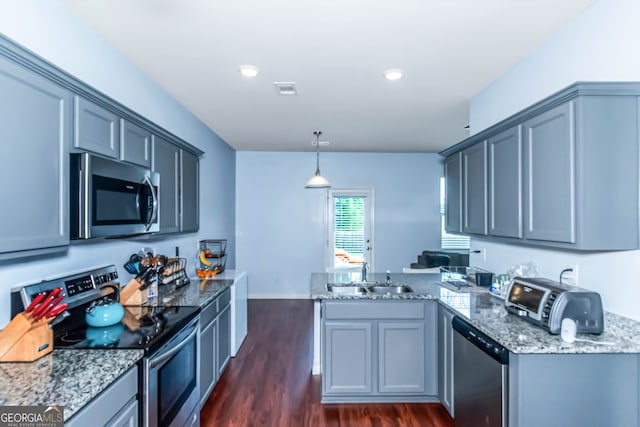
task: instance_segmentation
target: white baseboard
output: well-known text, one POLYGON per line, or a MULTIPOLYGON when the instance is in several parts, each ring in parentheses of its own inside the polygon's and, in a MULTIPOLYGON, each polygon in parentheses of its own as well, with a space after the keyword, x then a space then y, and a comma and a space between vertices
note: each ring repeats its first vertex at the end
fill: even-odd
POLYGON ((267 294, 253 293, 249 293, 248 298, 251 299, 311 299, 310 294, 306 293, 303 294, 299 293, 275 294, 267 294))

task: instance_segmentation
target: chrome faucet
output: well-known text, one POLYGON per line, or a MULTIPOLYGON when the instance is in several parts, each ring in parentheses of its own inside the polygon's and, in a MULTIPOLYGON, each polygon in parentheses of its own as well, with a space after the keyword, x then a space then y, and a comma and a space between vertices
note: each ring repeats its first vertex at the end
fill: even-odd
POLYGON ((361 281, 363 282, 367 282, 367 276, 368 264, 365 260, 362 265, 361 277, 361 281))

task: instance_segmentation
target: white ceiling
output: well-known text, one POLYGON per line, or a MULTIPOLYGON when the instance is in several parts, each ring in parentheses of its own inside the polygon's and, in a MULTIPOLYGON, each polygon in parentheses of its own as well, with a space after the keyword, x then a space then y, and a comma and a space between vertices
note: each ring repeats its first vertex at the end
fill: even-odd
POLYGON ((63 0, 71 9, 232 146, 239 150, 311 151, 314 129, 324 131, 321 140, 331 142, 323 151, 421 152, 439 151, 467 137, 469 99, 596 0, 394 0, 219 0, 63 0), (297 96, 278 96, 273 82, 296 82, 297 96), (254 64, 261 71, 255 79, 242 78, 237 69, 240 64, 254 64), (404 69, 404 79, 386 82, 381 73, 391 68, 404 69))

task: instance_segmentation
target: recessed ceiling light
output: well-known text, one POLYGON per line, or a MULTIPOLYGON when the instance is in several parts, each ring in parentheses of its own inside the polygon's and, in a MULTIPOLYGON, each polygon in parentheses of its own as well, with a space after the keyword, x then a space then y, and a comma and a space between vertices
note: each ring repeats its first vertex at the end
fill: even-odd
POLYGON ((402 78, 403 74, 401 69, 390 69, 388 70, 387 70, 383 73, 385 78, 392 81, 395 80, 402 78))
POLYGON ((252 65, 241 65, 240 67, 239 65, 239 70, 242 75, 246 77, 250 77, 251 78, 257 76, 258 72, 259 72, 258 68, 252 65))

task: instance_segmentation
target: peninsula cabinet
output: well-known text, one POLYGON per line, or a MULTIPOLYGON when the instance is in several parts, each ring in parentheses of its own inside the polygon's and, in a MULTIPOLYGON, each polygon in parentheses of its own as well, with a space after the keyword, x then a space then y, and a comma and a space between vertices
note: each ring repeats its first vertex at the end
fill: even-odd
POLYGON ((81 151, 90 151, 111 158, 118 159, 120 155, 120 121, 118 116, 114 113, 80 96, 76 95, 74 98, 74 130, 73 149, 81 151))
POLYGON ((410 401, 437 401, 436 302, 421 300, 359 300, 344 300, 336 301, 325 300, 322 304, 322 402, 387 402, 410 401))
POLYGON ((448 165, 456 165, 460 154, 471 164, 488 143, 488 177, 486 189, 489 201, 487 210, 475 199, 482 190, 479 183, 481 172, 477 166, 471 169, 464 168, 461 190, 465 196, 461 206, 448 202, 447 218, 455 218, 464 212, 463 233, 484 235, 476 220, 489 213, 488 238, 498 241, 581 250, 626 250, 639 248, 639 122, 640 83, 577 83, 529 108, 441 153, 445 157, 445 178, 451 180, 447 187, 458 185, 459 176, 447 173, 448 165))
POLYGON ((0 224, 0 259, 4 259, 64 249, 69 243, 68 151, 71 145, 72 129, 73 98, 71 93, 50 81, 0 55, 0 114, 2 121, 0 128, 0 138, 3 142, 3 155, 0 159, 0 180, 3 184, 2 195, 2 210, 0 224))
POLYGON ((454 403, 453 356, 453 329, 451 324, 454 314, 441 304, 438 304, 438 366, 437 370, 438 374, 438 396, 440 401, 448 411, 453 418, 454 416, 454 403))

